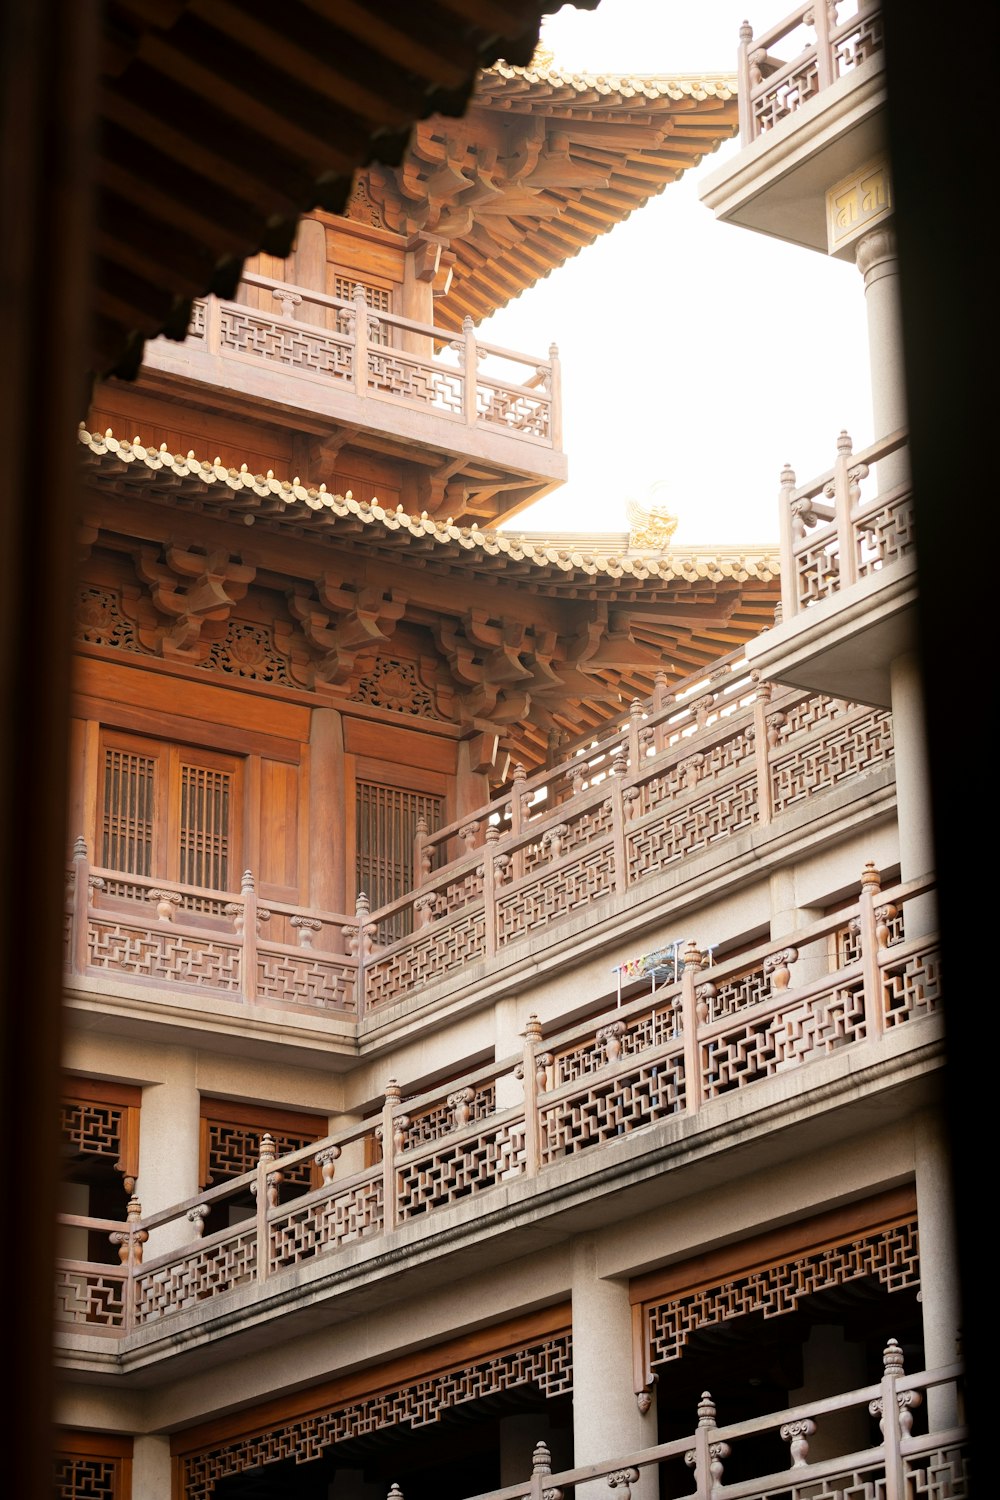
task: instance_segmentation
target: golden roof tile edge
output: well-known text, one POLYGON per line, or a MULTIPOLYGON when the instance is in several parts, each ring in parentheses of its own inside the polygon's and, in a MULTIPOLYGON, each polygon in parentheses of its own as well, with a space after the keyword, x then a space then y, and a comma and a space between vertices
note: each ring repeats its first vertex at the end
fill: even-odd
POLYGON ((142 465, 151 477, 164 470, 176 477, 231 490, 234 497, 279 499, 288 509, 288 519, 294 520, 296 506, 312 512, 325 511, 336 517, 352 516, 366 525, 380 525, 385 531, 408 531, 411 535, 465 548, 564 571, 618 578, 629 575, 638 581, 704 578, 771 581, 780 575, 779 559, 775 548, 724 547, 713 553, 674 550, 663 556, 594 553, 532 543, 525 538, 479 527, 460 527, 428 517, 410 515, 400 506, 386 511, 376 500, 358 502, 349 491, 344 495, 330 493, 322 483, 318 488, 302 485, 298 479, 278 480, 273 473, 252 474, 245 464, 238 470, 198 459, 192 450, 185 455, 171 453, 165 444, 149 449, 139 439, 117 439, 111 429, 93 435, 81 422, 77 439, 88 455, 100 464, 142 465))

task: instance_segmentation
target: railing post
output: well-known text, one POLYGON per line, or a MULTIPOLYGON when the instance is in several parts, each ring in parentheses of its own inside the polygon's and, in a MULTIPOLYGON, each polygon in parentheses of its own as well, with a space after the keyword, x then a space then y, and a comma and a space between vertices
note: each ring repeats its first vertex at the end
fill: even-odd
POLYGON ((277 1205, 278 1191, 283 1174, 271 1170, 276 1156, 276 1147, 272 1136, 265 1132, 260 1141, 256 1180, 252 1188, 256 1202, 257 1260, 257 1280, 259 1284, 267 1280, 269 1273, 269 1236, 268 1209, 277 1205))
POLYGON ((687 1113, 695 1114, 703 1101, 703 1089, 700 1059, 698 1002, 696 992, 697 976, 704 966, 704 956, 694 941, 688 941, 682 954, 683 970, 681 978, 682 993, 681 997, 685 1079, 685 1097, 687 1113))
POLYGON ((417 817, 416 824, 413 855, 414 865, 415 886, 419 887, 426 881, 430 874, 432 858, 431 852, 425 848, 429 827, 426 817, 422 814, 417 817))
POLYGON ((127 1206, 126 1229, 114 1232, 109 1237, 110 1243, 118 1248, 119 1259, 126 1269, 126 1278, 123 1288, 123 1318, 125 1331, 130 1331, 135 1325, 135 1270, 142 1262, 142 1245, 148 1241, 148 1231, 138 1227, 142 1217, 142 1208, 138 1198, 133 1195, 129 1200, 127 1206))
POLYGON ((779 506, 779 515, 781 583, 781 612, 783 622, 790 622, 798 612, 798 581, 796 568, 794 516, 792 507, 796 481, 795 471, 787 463, 780 473, 779 506))
POLYGON ((561 364, 557 345, 553 342, 549 348, 550 371, 549 378, 550 407, 549 434, 553 449, 561 450, 563 439, 563 431, 561 401, 561 364))
POLYGON ((862 872, 858 922, 858 933, 860 945, 866 1034, 869 1040, 878 1039, 882 1034, 884 1026, 881 969, 878 961, 879 943, 877 930, 876 899, 881 891, 880 875, 873 863, 869 861, 862 872))
POLYGON ((205 340, 206 352, 210 355, 217 355, 221 354, 222 336, 222 306, 219 298, 210 295, 205 298, 205 340))
POLYGON ((822 90, 830 86, 836 79, 830 33, 832 21, 836 20, 836 6, 824 0, 818 0, 812 7, 813 24, 816 36, 817 76, 818 89, 822 90))
POLYGON ((839 577, 839 588, 843 590, 857 581, 857 556, 852 515, 852 482, 850 474, 853 444, 846 430, 841 430, 837 442, 837 458, 835 466, 834 491, 835 519, 838 543, 839 577))
MULTIPOLYGON (((522 788, 528 776, 523 764, 519 762, 513 767, 511 791, 511 832, 516 836, 522 832, 525 820, 525 795, 522 788)), ((523 848, 519 842, 514 849, 512 860, 512 878, 516 880, 524 873, 524 855, 523 848)))
POLYGON ((71 921, 70 965, 72 973, 81 974, 86 971, 89 909, 96 888, 103 884, 103 880, 91 884, 89 859, 85 839, 81 836, 76 839, 73 848, 73 889, 71 921))
POLYGON ((463 409, 465 424, 470 427, 474 426, 478 417, 478 350, 472 318, 467 315, 463 318, 463 409))
POLYGON ((738 66, 738 100, 740 139, 743 146, 749 145, 752 140, 752 110, 750 94, 750 80, 749 53, 753 38, 753 30, 748 22, 744 21, 739 29, 738 66))
POLYGON ((254 879, 251 871, 247 870, 243 872, 241 887, 243 937, 242 958, 243 966, 242 985, 244 997, 247 1003, 252 1003, 256 1000, 257 984, 257 956, 258 910, 254 879))
POLYGON ((363 286, 359 283, 354 286, 353 296, 354 312, 354 386, 355 394, 361 401, 368 396, 369 366, 368 352, 369 347, 368 308, 363 286))
MULTIPOLYGON (((609 780, 609 796, 604 806, 610 808, 612 816, 613 877, 615 890, 624 893, 628 887, 628 865, 626 839, 626 812, 621 778, 627 768, 623 763, 624 755, 620 760, 616 757, 609 780)), ((629 788, 631 794, 635 789, 629 788)))
POLYGON ((525 1110, 525 1172, 528 1177, 536 1177, 540 1169, 540 1146, 541 1136, 538 1097, 544 1086, 544 1072, 538 1073, 543 1060, 536 1056, 536 1045, 542 1041, 542 1027, 537 1015, 531 1014, 522 1033, 523 1043, 522 1073, 525 1110))
POLYGON ((897 1398, 896 1385, 897 1378, 904 1373, 902 1352, 895 1339, 890 1339, 883 1353, 884 1374, 881 1384, 881 1395, 870 1402, 869 1413, 879 1418, 883 1439, 885 1479, 884 1500, 904 1500, 907 1493, 901 1449, 901 1423, 905 1420, 907 1435, 912 1422, 907 1392, 897 1398), (904 1412, 901 1402, 907 1404, 904 1412))
POLYGON ((695 1448, 685 1454, 685 1462, 695 1473, 695 1497, 699 1500, 711 1500, 721 1482, 723 1470, 722 1460, 729 1455, 729 1446, 721 1441, 713 1440, 712 1435, 717 1429, 715 1404, 709 1392, 704 1391, 698 1404, 698 1423, 695 1434, 695 1448))
POLYGON ((767 707, 772 695, 773 687, 770 682, 762 682, 758 679, 753 705, 754 758, 757 783, 757 822, 762 827, 769 825, 773 818, 773 796, 770 774, 770 742, 771 726, 768 721, 767 707))
POLYGON ((493 958, 497 952, 498 934, 498 920, 496 898, 496 874, 494 849, 500 838, 499 829, 491 823, 486 829, 485 837, 483 871, 484 929, 484 946, 487 959, 493 958))
POLYGON ((401 1132, 407 1122, 405 1117, 396 1118, 394 1111, 402 1096, 398 1082, 391 1078, 386 1085, 383 1105, 381 1131, 382 1143, 383 1195, 383 1219, 385 1232, 395 1229, 399 1221, 395 1161, 397 1124, 401 1132))

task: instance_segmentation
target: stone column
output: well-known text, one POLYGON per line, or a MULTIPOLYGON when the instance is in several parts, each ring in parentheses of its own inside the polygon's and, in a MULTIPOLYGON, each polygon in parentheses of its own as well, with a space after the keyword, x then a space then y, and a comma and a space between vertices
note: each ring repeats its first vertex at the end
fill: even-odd
MULTIPOLYGON (((590 1238, 577 1241, 573 1247, 572 1280, 574 1466, 611 1460, 656 1443, 655 1399, 644 1416, 640 1413, 633 1387, 631 1339, 631 1312, 627 1283, 600 1278, 596 1242, 590 1238)), ((652 1500, 657 1490, 656 1474, 643 1475, 631 1489, 634 1500, 652 1500)), ((578 1496, 593 1500, 607 1500, 609 1493, 606 1483, 596 1483, 577 1489, 578 1496)))
MULTIPOLYGON (((511 1057, 520 1060, 523 1049, 524 1020, 520 1010, 520 996, 500 998, 494 1008, 495 1046, 495 1061, 500 1062, 511 1057)), ((499 1111, 523 1103, 526 1091, 523 1081, 512 1072, 497 1078, 496 1104, 499 1111)))
POLYGON ((309 904, 322 911, 344 912, 346 908, 345 783, 343 729, 341 716, 335 709, 316 708, 312 710, 310 727, 309 816, 309 904))
MULTIPOLYGON (((874 435, 876 440, 908 424, 904 374, 902 324, 899 291, 898 260, 895 232, 891 224, 883 224, 858 240, 855 252, 856 263, 864 278, 869 347, 874 435)), ((886 491, 907 478, 908 468, 905 456, 896 453, 878 464, 879 491, 886 491)))
MULTIPOLYGON (((922 670, 916 654, 908 654, 895 659, 890 666, 890 678, 901 880, 906 881, 932 873, 936 869, 933 833, 922 670)), ((904 915, 905 935, 910 938, 935 930, 937 923, 936 903, 933 894, 907 902, 904 915)))
MULTIPOLYGON (((136 1191, 145 1216, 193 1197, 199 1190, 198 1176, 200 1125, 200 1099, 196 1078, 196 1064, 192 1055, 179 1049, 165 1049, 161 1056, 163 1064, 161 1081, 144 1089, 141 1110, 139 1168, 136 1191)), ((193 1226, 185 1218, 154 1231, 143 1252, 148 1259, 194 1239, 193 1226)))
MULTIPOLYGON (((928 1369, 950 1364, 960 1357, 962 1307, 952 1185, 951 1158, 944 1125, 940 1117, 928 1111, 918 1117, 915 1127, 915 1168, 920 1266, 921 1302, 925 1364, 928 1369)), ((960 1419, 955 1387, 943 1387, 928 1393, 928 1415, 931 1430, 947 1428, 960 1419)))
POLYGON ((169 1437, 158 1435, 139 1435, 134 1439, 132 1469, 132 1494, 142 1500, 171 1500, 172 1491, 169 1437))

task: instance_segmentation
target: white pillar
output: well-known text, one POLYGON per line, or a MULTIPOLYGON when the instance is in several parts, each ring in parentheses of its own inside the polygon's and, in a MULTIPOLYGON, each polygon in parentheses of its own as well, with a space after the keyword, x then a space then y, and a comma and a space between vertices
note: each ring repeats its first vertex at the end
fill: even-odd
MULTIPOLYGON (((883 224, 860 239, 855 250, 856 264, 864 278, 870 364, 874 436, 876 440, 907 425, 907 410, 903 358, 902 322, 899 292, 898 257, 895 232, 891 225, 883 224)), ((886 491, 906 478, 908 470, 904 455, 892 455, 878 465, 879 491, 886 491)))
MULTIPOLYGON (((952 1164, 942 1119, 928 1111, 917 1118, 915 1129, 915 1169, 920 1267, 921 1301, 925 1362, 928 1369, 953 1363, 960 1355, 961 1317, 961 1294, 952 1190, 952 1164)), ((959 1420, 955 1387, 945 1387, 928 1393, 928 1413, 931 1430, 945 1429, 959 1420)))
POLYGON ((169 1440, 166 1436, 154 1435, 140 1435, 135 1438, 133 1448, 132 1473, 132 1500, 171 1500, 171 1465, 169 1440))
MULTIPOLYGON (((200 1098, 197 1086, 195 1060, 189 1053, 166 1048, 162 1054, 163 1075, 159 1083, 146 1087, 143 1092, 140 1122, 140 1155, 136 1194, 141 1202, 144 1215, 148 1215, 194 1196, 199 1190, 198 1176, 200 1125, 200 1098)), ((162 1253, 192 1239, 194 1235, 193 1226, 185 1219, 156 1231, 144 1251, 147 1257, 162 1253)))
MULTIPOLYGON (((922 671, 915 653, 894 659, 890 666, 890 678, 901 880, 906 881, 932 873, 935 868, 930 782, 927 759, 926 726, 922 671)), ((933 895, 907 903, 905 914, 905 936, 911 938, 936 929, 936 905, 933 895)))
MULTIPOLYGON (((574 1466, 609 1461, 657 1443, 655 1400, 644 1414, 640 1413, 634 1391, 631 1342, 631 1312, 627 1282, 600 1279, 596 1242, 588 1238, 574 1243, 572 1265, 573 1393, 574 1466)), ((631 1488, 635 1500, 650 1500, 657 1492, 656 1473, 647 1473, 631 1488)), ((606 1500, 612 1494, 604 1483, 596 1483, 576 1492, 606 1500)))

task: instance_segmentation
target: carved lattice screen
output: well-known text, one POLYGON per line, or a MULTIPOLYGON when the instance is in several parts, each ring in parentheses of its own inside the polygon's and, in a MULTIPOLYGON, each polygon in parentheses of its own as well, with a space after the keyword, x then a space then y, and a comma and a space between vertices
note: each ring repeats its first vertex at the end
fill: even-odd
MULTIPOLYGON (((201 1101, 201 1139, 199 1180, 202 1187, 215 1185, 243 1174, 257 1165, 261 1137, 268 1132, 275 1140, 276 1154, 280 1157, 326 1137, 328 1121, 317 1117, 283 1110, 203 1097, 201 1101)), ((314 1170, 310 1162, 305 1161, 286 1169, 283 1187, 286 1196, 315 1187, 314 1170)))
POLYGON ((53 1500, 131 1500, 132 1439, 100 1434, 64 1432, 57 1437, 53 1457, 53 1500))
POLYGON ((229 860, 232 775, 222 770, 182 762, 180 768, 179 878, 183 883, 221 890, 229 890, 230 872, 229 860))
MULTIPOLYGON (((356 784, 357 890, 366 894, 374 911, 414 888, 414 844, 418 818, 423 815, 431 832, 441 825, 445 800, 440 796, 360 779, 356 784)), ((409 932, 406 913, 393 916, 380 926, 380 941, 389 942, 409 932)))
POLYGON ((106 731, 102 738, 100 791, 97 821, 99 858, 104 868, 131 875, 169 879, 224 892, 238 886, 240 873, 238 837, 242 775, 240 758, 106 731))
POLYGON ((103 772, 104 777, 100 863, 106 868, 147 876, 153 873, 157 757, 113 746, 105 746, 103 772))

